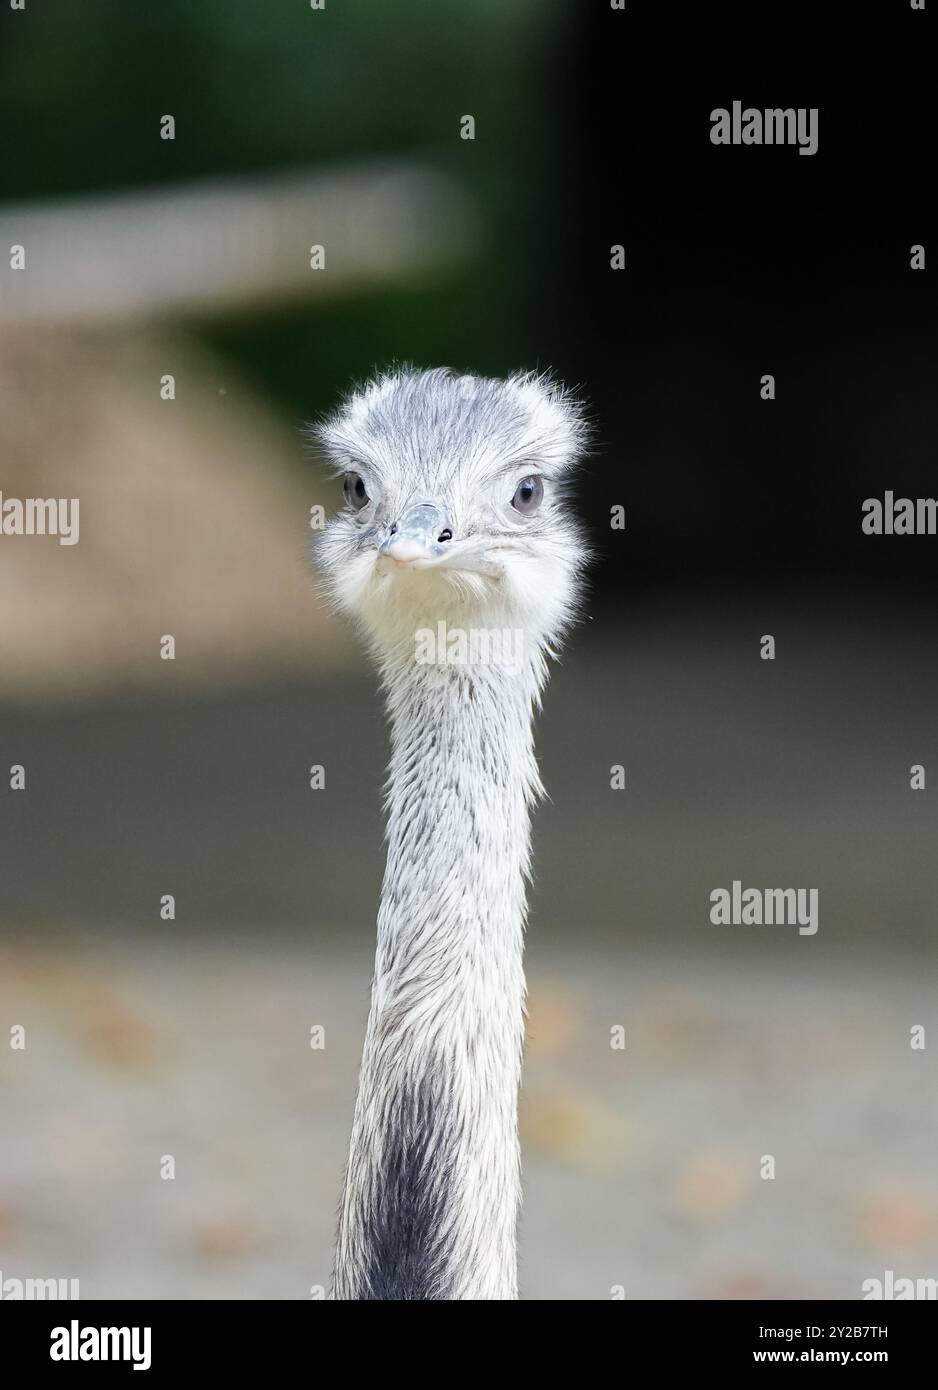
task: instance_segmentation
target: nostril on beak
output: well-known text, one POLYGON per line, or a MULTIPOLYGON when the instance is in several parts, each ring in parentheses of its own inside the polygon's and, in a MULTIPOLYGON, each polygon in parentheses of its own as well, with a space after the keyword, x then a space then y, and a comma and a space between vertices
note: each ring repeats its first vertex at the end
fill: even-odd
POLYGON ((437 503, 420 501, 409 505, 389 524, 377 547, 380 555, 400 564, 424 568, 439 560, 443 554, 443 543, 453 540, 453 531, 447 523, 447 513, 437 503))

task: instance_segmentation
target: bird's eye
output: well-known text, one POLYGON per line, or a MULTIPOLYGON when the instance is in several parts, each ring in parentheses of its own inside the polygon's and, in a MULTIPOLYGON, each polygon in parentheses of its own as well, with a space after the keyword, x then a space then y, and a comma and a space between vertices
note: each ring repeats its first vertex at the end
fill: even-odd
POLYGON ((520 483, 512 499, 512 507, 523 515, 530 515, 537 511, 543 498, 544 491, 542 477, 533 474, 520 483))
POLYGON ((344 494, 347 501, 354 510, 361 510, 367 503, 369 499, 365 483, 360 475, 350 471, 344 478, 344 494))

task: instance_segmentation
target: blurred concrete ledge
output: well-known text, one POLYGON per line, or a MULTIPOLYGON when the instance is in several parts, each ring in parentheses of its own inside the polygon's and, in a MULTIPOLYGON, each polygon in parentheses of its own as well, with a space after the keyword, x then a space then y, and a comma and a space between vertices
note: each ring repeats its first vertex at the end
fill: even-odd
POLYGON ((303 296, 315 299, 401 281, 410 283, 456 264, 471 252, 478 238, 478 215, 468 195, 452 179, 420 163, 396 161, 322 172, 299 171, 276 177, 212 181, 59 203, 0 206, 0 246, 24 248, 23 269, 4 268, 0 280, 0 323, 100 323, 165 313, 216 311, 303 296), (324 268, 311 269, 311 247, 324 247, 324 268))

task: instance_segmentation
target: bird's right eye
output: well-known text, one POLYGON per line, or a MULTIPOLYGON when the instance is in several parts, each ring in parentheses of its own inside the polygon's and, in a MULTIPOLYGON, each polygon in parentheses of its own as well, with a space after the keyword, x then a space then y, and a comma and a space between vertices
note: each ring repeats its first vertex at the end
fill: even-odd
POLYGON ((354 510, 361 510, 367 503, 369 499, 364 481, 360 475, 350 471, 344 478, 344 494, 347 501, 354 510))

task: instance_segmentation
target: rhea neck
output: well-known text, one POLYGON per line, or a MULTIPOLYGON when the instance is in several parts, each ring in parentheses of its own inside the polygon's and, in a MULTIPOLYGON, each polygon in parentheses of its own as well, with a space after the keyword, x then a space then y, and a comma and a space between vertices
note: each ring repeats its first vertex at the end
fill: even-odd
POLYGON ((544 668, 541 656, 512 670, 502 663, 418 665, 406 658, 385 660, 383 673, 392 725, 392 753, 388 786, 388 856, 379 914, 376 966, 339 1234, 336 1270, 337 1298, 420 1299, 511 1299, 517 1297, 515 1236, 520 1194, 517 1098, 520 1077, 525 989, 522 963, 530 805, 539 789, 530 724, 544 668))

